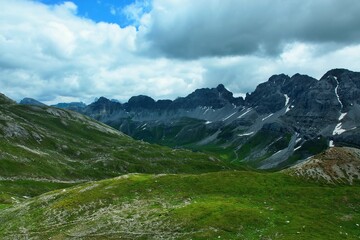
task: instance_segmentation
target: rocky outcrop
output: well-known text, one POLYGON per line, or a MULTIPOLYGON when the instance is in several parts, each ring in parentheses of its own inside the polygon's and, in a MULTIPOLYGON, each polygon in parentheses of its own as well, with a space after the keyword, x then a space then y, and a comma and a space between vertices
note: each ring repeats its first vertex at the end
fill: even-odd
POLYGON ((281 90, 281 89, 290 78, 289 76, 282 74, 280 75, 275 75, 270 78, 266 83, 259 84, 253 93, 247 95, 245 100, 248 105, 256 109, 257 112, 261 114, 272 113, 278 111, 283 108, 286 102, 286 98, 281 90))
POLYGON ((330 148, 330 149, 322 153, 312 157, 303 162, 296 165, 284 171, 291 175, 299 176, 329 183, 344 183, 352 185, 356 181, 360 181, 360 150, 352 148, 330 148))

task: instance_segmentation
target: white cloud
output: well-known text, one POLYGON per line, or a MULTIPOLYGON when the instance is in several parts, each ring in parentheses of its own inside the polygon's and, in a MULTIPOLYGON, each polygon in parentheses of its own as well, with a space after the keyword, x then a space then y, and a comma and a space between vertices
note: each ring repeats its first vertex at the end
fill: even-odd
MULTIPOLYGON (((283 72, 290 75, 298 72, 311 75, 318 78, 331 68, 342 67, 357 71, 360 67, 360 40, 355 41, 351 44, 338 43, 329 41, 318 41, 310 42, 298 41, 282 42, 282 49, 278 55, 245 54, 241 55, 239 51, 232 52, 231 43, 236 43, 236 38, 227 39, 233 32, 225 32, 218 28, 235 27, 239 24, 246 29, 246 23, 238 23, 237 12, 246 13, 238 5, 232 6, 238 1, 205 1, 176 1, 155 0, 151 5, 149 1, 137 1, 126 10, 131 18, 136 21, 135 26, 121 27, 117 24, 99 23, 76 16, 77 6, 69 1, 61 5, 49 6, 36 2, 24 0, 14 0, 10 1, 0 0, 2 8, 0 15, 0 91, 12 98, 19 100, 24 97, 33 97, 48 104, 64 100, 91 102, 95 97, 104 96, 125 101, 134 95, 144 94, 156 98, 174 98, 188 94, 197 88, 206 87, 214 87, 221 82, 238 96, 253 90, 257 84, 267 80, 271 75, 283 72), (193 58, 172 58, 154 42, 169 44, 169 38, 172 46, 179 46, 178 51, 189 50, 199 45, 199 51, 207 54, 193 58), (149 47, 157 49, 156 57, 143 50, 149 47), (196 38, 200 35, 205 38, 209 37, 208 42, 202 42, 196 38), (219 49, 223 49, 225 54, 216 54, 219 49), (199 24, 206 20, 211 22, 207 25, 199 24), (218 34, 217 38, 212 38, 212 34, 218 34), (154 7, 150 12, 149 5, 154 7), (189 27, 195 29, 188 32, 189 27)), ((252 21, 254 17, 250 13, 242 18, 252 21)), ((284 12, 263 13, 274 17, 284 12)), ((243 4, 251 2, 240 0, 243 4)), ((353 19, 350 12, 348 18, 353 19)), ((347 28, 346 33, 352 32, 347 28)))
POLYGON ((133 25, 137 26, 141 25, 143 16, 148 13, 151 9, 151 4, 150 0, 135 0, 135 2, 126 6, 122 9, 122 13, 133 25))
POLYGON ((20 0, 14 0, 3 4, 5 14, 0 13, 0 21, 5 22, 0 27, 0 90, 17 100, 29 96, 48 103, 53 103, 61 99, 83 100, 88 102, 101 95, 125 101, 133 95, 145 94, 158 98, 172 98, 189 93, 197 87, 202 79, 202 66, 198 63, 177 61, 163 58, 151 59, 138 55, 135 42, 138 34, 135 27, 130 26, 123 28, 116 24, 100 23, 77 17, 74 10, 77 8, 71 3, 50 7, 38 3, 20 0), (28 9, 22 12, 18 9, 28 9))
POLYGON ((117 13, 117 11, 115 7, 114 6, 110 6, 110 12, 112 15, 116 15, 117 13))

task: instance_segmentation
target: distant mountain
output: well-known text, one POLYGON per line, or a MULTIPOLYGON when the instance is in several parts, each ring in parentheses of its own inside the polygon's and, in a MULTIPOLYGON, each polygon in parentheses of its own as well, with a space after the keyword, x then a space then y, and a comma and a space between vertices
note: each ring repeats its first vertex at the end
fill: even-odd
MULTIPOLYGON (((134 172, 155 173, 195 173, 230 169, 230 165, 210 156, 185 150, 174 150, 170 148, 153 145, 140 141, 136 141, 122 133, 106 125, 81 114, 71 111, 46 106, 28 105, 17 104, 3 95, 0 95, 0 181, 26 181, 33 182, 30 187, 20 184, 31 197, 31 189, 41 183, 70 183, 101 179, 117 176, 121 174, 134 172)), ((11 198, 2 195, 2 187, 0 183, 0 206, 4 198, 11 198)), ((10 186, 6 193, 13 192, 10 186)))
POLYGON ((19 103, 23 105, 29 105, 42 106, 46 106, 45 104, 32 98, 25 98, 23 99, 19 102, 19 103))
POLYGON ((236 162, 246 163, 254 167, 265 169, 282 168, 292 165, 301 160, 327 149, 330 145, 360 147, 360 73, 342 69, 335 69, 329 71, 319 80, 306 75, 296 74, 291 77, 284 74, 271 76, 268 81, 257 86, 254 92, 247 94, 245 99, 236 97, 221 84, 215 88, 205 88, 196 90, 188 96, 174 100, 162 100, 156 101, 147 96, 139 96, 133 97, 126 103, 113 102, 103 97, 79 111, 89 116, 105 123, 137 139, 141 139, 146 141, 176 147, 184 147, 197 150, 216 153, 219 157, 236 162))
POLYGON ((85 103, 81 102, 71 102, 69 103, 59 103, 54 105, 50 105, 53 107, 66 109, 74 111, 81 112, 87 105, 85 103))

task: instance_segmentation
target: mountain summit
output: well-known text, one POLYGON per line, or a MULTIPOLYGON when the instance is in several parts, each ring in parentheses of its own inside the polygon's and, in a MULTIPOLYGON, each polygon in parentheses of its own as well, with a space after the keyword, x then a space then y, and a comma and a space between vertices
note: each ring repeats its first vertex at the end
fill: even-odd
POLYGON ((296 74, 291 77, 284 74, 271 76, 267 81, 258 85, 253 93, 247 94, 245 99, 236 97, 221 84, 214 88, 206 88, 198 89, 187 96, 178 98, 173 101, 169 100, 162 100, 156 101, 147 96, 139 96, 133 97, 126 103, 122 104, 103 98, 78 111, 105 123, 135 138, 155 143, 177 147, 181 146, 192 149, 206 151, 210 149, 224 158, 237 162, 245 163, 257 168, 282 168, 292 165, 296 162, 318 153, 334 145, 360 147, 360 73, 342 69, 334 69, 329 71, 319 80, 306 75, 296 74))

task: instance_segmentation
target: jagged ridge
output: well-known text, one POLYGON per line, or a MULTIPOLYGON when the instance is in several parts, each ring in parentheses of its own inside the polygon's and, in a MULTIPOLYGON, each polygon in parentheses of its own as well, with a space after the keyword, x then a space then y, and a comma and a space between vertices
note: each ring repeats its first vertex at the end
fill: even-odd
POLYGON ((267 81, 259 85, 252 94, 247 94, 245 99, 233 97, 232 93, 222 85, 212 89, 206 88, 197 90, 186 97, 173 100, 162 100, 156 101, 149 97, 143 96, 132 97, 128 102, 123 104, 109 100, 103 97, 79 111, 118 129, 137 139, 142 139, 146 141, 176 147, 181 146, 197 150, 214 152, 225 159, 245 163, 258 168, 283 168, 291 165, 301 160, 327 149, 330 145, 360 147, 360 73, 342 69, 329 70, 319 81, 306 75, 296 74, 291 77, 284 74, 274 75, 267 81))

